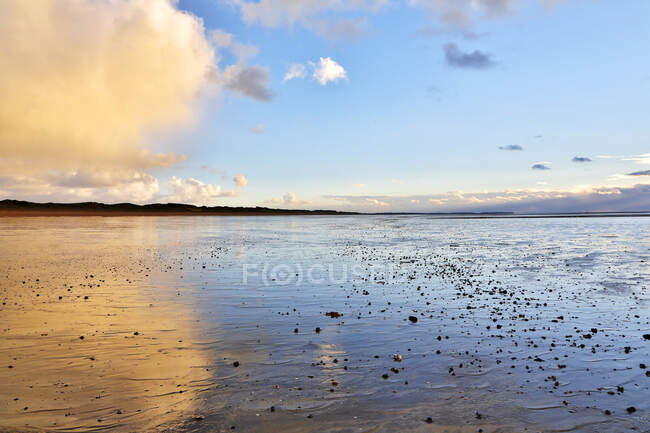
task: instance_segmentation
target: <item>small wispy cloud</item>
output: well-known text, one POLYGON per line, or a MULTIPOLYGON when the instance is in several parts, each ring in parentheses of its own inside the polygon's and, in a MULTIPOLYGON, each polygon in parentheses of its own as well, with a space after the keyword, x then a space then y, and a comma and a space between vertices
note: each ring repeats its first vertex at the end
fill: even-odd
POLYGON ((363 188, 367 185, 362 183, 361 183, 357 183, 352 185, 356 188, 363 188))
POLYGON ((404 184, 404 181, 402 180, 397 179, 393 178, 391 178, 390 181, 391 183, 396 184, 404 184))
POLYGON ((622 158, 623 161, 632 161, 641 164, 650 164, 650 153, 644 153, 646 154, 634 155, 636 156, 626 157, 622 158))
POLYGON ((479 50, 475 50, 471 52, 463 52, 455 43, 448 43, 443 47, 447 64, 453 67, 468 69, 486 69, 495 65, 491 55, 488 53, 483 52, 479 50))
POLYGON ((639 171, 628 173, 627 176, 650 176, 650 170, 646 170, 642 171, 639 171))
POLYGON ((514 145, 499 146, 500 151, 501 150, 510 151, 522 151, 523 149, 523 147, 519 145, 514 144, 514 145))
POLYGON ((582 157, 576 156, 572 158, 572 162, 577 163, 583 163, 592 162, 592 159, 591 159, 587 157, 582 157))
POLYGON ((289 66, 289 68, 285 74, 283 80, 284 82, 294 79, 303 79, 306 75, 306 69, 304 65, 300 63, 294 63, 289 66))
POLYGON ((486 35, 486 33, 478 33, 466 28, 454 27, 439 27, 428 25, 413 33, 412 37, 418 38, 437 37, 446 35, 457 36, 467 40, 476 40, 486 35))
POLYGON ((533 164, 531 167, 532 170, 551 170, 551 168, 550 163, 546 162, 540 162, 533 164))

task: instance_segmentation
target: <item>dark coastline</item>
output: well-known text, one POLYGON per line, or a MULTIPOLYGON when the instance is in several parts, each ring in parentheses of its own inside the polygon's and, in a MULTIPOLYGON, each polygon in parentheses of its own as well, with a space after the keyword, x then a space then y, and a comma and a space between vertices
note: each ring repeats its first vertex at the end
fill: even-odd
POLYGON ((441 219, 524 218, 583 218, 606 217, 650 217, 650 211, 622 212, 545 213, 527 214, 519 214, 512 212, 483 212, 443 213, 393 212, 374 213, 352 212, 329 210, 280 209, 262 207, 198 206, 189 204, 171 203, 160 203, 140 205, 129 203, 108 204, 95 202, 67 203, 39 203, 17 200, 6 199, 0 201, 0 217, 36 217, 59 216, 297 216, 304 215, 327 216, 364 215, 387 216, 428 216, 441 219))
POLYGON ((15 200, 0 200, 0 216, 216 216, 220 215, 227 216, 253 216, 276 215, 352 215, 357 214, 352 212, 341 212, 330 210, 311 210, 277 209, 262 207, 240 207, 218 206, 211 207, 172 203, 138 205, 130 203, 107 204, 94 202, 70 203, 38 203, 15 200))

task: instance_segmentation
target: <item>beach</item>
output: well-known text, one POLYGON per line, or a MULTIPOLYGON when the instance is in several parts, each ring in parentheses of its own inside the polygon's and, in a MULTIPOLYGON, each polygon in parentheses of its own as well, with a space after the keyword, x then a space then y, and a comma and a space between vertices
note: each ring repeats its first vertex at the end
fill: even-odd
POLYGON ((636 217, 501 219, 447 219, 430 216, 367 215, 311 216, 149 216, 0 218, 0 321, 0 431, 92 431, 395 432, 601 432, 648 431, 650 423, 650 219, 636 217))

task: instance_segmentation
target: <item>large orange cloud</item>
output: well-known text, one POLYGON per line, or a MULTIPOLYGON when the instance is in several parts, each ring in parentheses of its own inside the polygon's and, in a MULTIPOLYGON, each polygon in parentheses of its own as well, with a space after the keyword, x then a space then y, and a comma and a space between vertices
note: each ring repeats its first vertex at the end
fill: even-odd
MULTIPOLYGON (((155 130, 191 123, 195 110, 195 98, 214 62, 215 51, 206 38, 201 20, 178 10, 168 0, 102 1, 80 0, 41 0, 37 1, 5 0, 0 3, 0 123, 0 151, 5 159, 28 160, 31 167, 77 168, 82 164, 141 168, 164 165, 178 161, 175 155, 153 155, 142 150, 146 134, 155 130)), ((28 169, 18 164, 21 171, 28 169)))

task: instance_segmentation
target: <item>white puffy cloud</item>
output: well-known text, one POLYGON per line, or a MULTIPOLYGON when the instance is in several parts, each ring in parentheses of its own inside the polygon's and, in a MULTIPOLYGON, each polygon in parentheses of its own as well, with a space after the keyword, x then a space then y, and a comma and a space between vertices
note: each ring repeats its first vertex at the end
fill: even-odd
POLYGON ((322 56, 317 64, 310 62, 310 65, 314 68, 313 76, 319 83, 322 87, 330 82, 336 82, 343 79, 347 80, 347 73, 343 67, 329 57, 323 58, 322 56))
POLYGON ((304 65, 299 63, 292 63, 287 71, 284 76, 283 81, 288 81, 293 79, 302 78, 306 77, 306 69, 304 65))
POLYGON ((237 174, 234 178, 233 180, 235 184, 238 188, 242 188, 247 186, 248 185, 248 181, 244 174, 237 174))
POLYGON ((366 203, 371 205, 374 206, 386 207, 389 206, 389 203, 373 198, 366 198, 365 201, 366 203))
POLYGON ((209 205, 213 203, 216 198, 220 196, 221 190, 220 185, 207 184, 193 178, 180 179, 174 176, 167 182, 168 195, 164 197, 164 201, 178 203, 189 203, 199 205, 209 205))
POLYGON ((297 197, 295 193, 291 192, 286 192, 281 199, 279 198, 273 198, 264 202, 272 205, 281 205, 289 207, 309 205, 310 203, 309 201, 301 200, 297 197))
MULTIPOLYGON (((348 79, 346 70, 340 64, 328 57, 321 57, 317 63, 311 61, 307 62, 312 71, 312 76, 320 85, 324 86, 331 82, 335 82, 348 79)), ((307 69, 304 64, 298 63, 293 63, 290 66, 284 77, 284 81, 301 78, 305 78, 307 74, 307 69)))
POLYGON ((186 178, 184 179, 173 176, 167 183, 167 194, 158 198, 158 201, 181 203, 185 203, 208 206, 216 204, 218 198, 229 197, 235 197, 239 195, 242 189, 248 185, 248 179, 242 174, 238 174, 232 179, 238 189, 232 190, 223 190, 219 185, 209 184, 193 178, 186 178))

